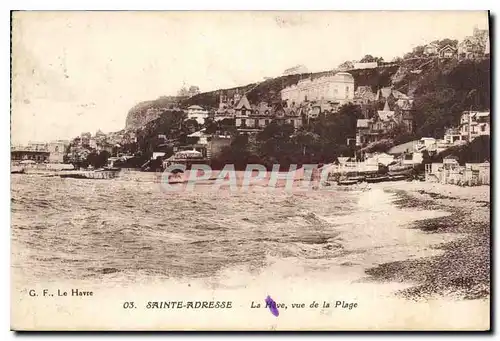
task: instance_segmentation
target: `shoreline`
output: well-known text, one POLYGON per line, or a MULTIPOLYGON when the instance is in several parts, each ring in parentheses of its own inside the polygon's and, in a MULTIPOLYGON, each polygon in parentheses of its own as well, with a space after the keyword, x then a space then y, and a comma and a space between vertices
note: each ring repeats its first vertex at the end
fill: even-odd
POLYGON ((400 208, 415 208, 448 211, 450 215, 434 218, 428 218, 411 223, 409 229, 417 229, 429 234, 453 233, 462 235, 455 240, 445 241, 433 248, 444 251, 441 255, 429 256, 418 259, 413 259, 384 263, 365 271, 376 281, 393 281, 405 283, 414 282, 415 286, 398 291, 396 295, 415 300, 423 298, 428 298, 436 294, 441 296, 450 295, 467 300, 474 299, 487 299, 490 294, 490 205, 489 198, 490 186, 462 187, 421 182, 410 183, 386 183, 381 185, 384 191, 396 194, 400 198, 393 203, 400 208))

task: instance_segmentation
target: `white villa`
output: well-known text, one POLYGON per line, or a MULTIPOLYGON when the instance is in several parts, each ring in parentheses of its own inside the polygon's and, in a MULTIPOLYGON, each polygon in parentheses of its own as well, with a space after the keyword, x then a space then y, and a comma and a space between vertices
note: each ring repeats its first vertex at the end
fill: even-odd
POLYGON ((354 79, 351 74, 344 72, 340 72, 332 75, 325 76, 314 79, 309 78, 301 80, 295 85, 285 88, 281 92, 281 96, 282 100, 287 101, 288 106, 295 104, 300 104, 306 101, 330 101, 341 105, 352 102, 354 99, 354 79))

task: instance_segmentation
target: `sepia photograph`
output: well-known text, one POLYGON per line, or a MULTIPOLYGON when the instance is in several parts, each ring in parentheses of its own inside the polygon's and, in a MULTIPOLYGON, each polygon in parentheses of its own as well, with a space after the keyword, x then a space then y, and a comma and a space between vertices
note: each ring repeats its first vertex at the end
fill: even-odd
POLYGON ((11 13, 10 198, 10 329, 16 331, 489 331, 491 282, 490 184, 491 108, 490 13, 486 11, 15 11, 11 13))

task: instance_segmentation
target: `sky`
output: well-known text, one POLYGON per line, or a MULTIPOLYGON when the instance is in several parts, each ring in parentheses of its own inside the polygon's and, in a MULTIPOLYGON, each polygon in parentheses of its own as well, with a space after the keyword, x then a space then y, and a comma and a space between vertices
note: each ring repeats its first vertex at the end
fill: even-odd
POLYGON ((11 139, 14 144, 72 138, 86 131, 94 133, 99 129, 105 132, 123 130, 128 110, 139 102, 177 93, 181 86, 198 85, 202 92, 242 85, 281 75, 285 69, 302 63, 312 72, 333 69, 345 60, 358 60, 367 54, 380 56, 389 61, 396 56, 402 56, 414 47, 438 39, 448 38, 460 40, 471 34, 474 27, 488 28, 488 12, 412 12, 408 11, 380 12, 325 11, 307 12, 215 12, 14 12, 12 26, 12 58, 11 139))

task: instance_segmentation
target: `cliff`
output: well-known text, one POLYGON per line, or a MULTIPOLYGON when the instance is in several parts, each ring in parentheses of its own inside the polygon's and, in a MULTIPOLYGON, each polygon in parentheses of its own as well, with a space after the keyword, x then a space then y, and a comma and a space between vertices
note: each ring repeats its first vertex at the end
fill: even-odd
POLYGON ((128 112, 125 125, 125 129, 129 130, 138 129, 144 127, 147 123, 159 118, 162 112, 168 109, 173 109, 179 106, 181 101, 186 97, 172 96, 162 96, 155 100, 146 101, 138 103, 132 108, 128 112))

